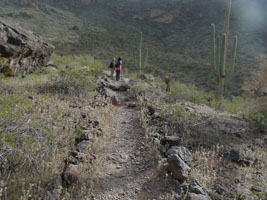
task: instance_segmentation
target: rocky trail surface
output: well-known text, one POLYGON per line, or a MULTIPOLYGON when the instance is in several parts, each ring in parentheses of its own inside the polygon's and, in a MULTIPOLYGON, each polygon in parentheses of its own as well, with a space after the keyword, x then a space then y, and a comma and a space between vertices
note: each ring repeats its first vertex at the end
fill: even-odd
POLYGON ((171 194, 173 187, 168 184, 164 179, 165 173, 160 173, 156 159, 155 153, 147 144, 145 137, 145 132, 141 125, 141 113, 136 101, 127 97, 127 92, 120 92, 116 92, 119 104, 115 109, 112 120, 107 124, 107 128, 110 132, 105 142, 104 154, 99 171, 99 178, 95 184, 97 187, 93 199, 98 200, 133 200, 138 199, 142 200, 157 199, 172 199, 171 194))

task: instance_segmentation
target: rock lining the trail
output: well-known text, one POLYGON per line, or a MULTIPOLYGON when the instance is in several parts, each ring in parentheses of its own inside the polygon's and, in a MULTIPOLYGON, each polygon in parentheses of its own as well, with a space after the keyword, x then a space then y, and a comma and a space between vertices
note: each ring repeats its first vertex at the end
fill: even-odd
POLYGON ((60 195, 61 197, 63 187, 62 186, 63 182, 61 176, 58 176, 55 178, 49 183, 48 184, 46 188, 46 190, 43 198, 41 199, 44 200, 56 200, 60 199, 60 195))
POLYGON ((168 167, 172 174, 174 178, 182 182, 187 180, 189 176, 191 169, 180 157, 180 156, 174 153, 172 154, 170 154, 167 159, 168 161, 168 167))

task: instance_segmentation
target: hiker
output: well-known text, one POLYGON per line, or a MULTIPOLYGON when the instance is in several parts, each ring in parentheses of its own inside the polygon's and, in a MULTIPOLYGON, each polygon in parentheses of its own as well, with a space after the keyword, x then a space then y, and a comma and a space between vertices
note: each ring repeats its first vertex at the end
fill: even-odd
POLYGON ((111 71, 111 78, 113 81, 114 75, 115 66, 116 62, 116 58, 113 58, 113 59, 110 64, 109 66, 111 71))
POLYGON ((116 81, 119 81, 120 79, 120 74, 122 70, 122 59, 119 57, 117 61, 115 66, 116 68, 115 67, 116 77, 116 81))
POLYGON ((169 73, 165 76, 164 80, 166 84, 166 92, 170 92, 170 73, 169 73))

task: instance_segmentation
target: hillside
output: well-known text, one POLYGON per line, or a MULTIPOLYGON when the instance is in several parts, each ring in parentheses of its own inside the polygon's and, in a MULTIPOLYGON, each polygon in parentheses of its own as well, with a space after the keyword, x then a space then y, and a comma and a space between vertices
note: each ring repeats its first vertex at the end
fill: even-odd
POLYGON ((267 152, 266 125, 256 123, 248 113, 253 110, 256 100, 242 99, 235 101, 223 100, 223 109, 228 111, 220 111, 213 108, 215 102, 210 101, 210 94, 206 93, 188 85, 171 83, 171 92, 165 92, 165 85, 160 79, 149 74, 124 74, 120 82, 111 80, 103 65, 89 56, 62 57, 53 54, 52 59, 58 68, 50 67, 38 70, 34 73, 16 77, 1 77, 0 82, 0 165, 1 169, 0 186, 0 200, 27 199, 58 200, 89 199, 101 200, 120 199, 145 200, 149 199, 166 200, 198 200, 202 199, 235 200, 247 199, 264 200, 267 194, 266 170, 267 152), (179 164, 183 163, 182 178, 173 171, 170 155, 178 153, 172 149, 184 150, 181 163, 174 163, 179 171, 179 164))
MULTIPOLYGON (((144 34, 144 48, 148 48, 149 52, 148 67, 144 70, 161 74, 172 71, 179 80, 187 82, 194 82, 205 88, 213 88, 213 79, 209 72, 209 65, 208 61, 210 46, 210 24, 215 23, 220 31, 223 22, 225 2, 209 0, 201 1, 192 0, 188 1, 176 0, 148 0, 144 1, 138 0, 88 1, 84 0, 77 1, 69 0, 56 1, 52 0, 2 0, 0 4, 0 17, 18 23, 25 27, 35 31, 56 46, 57 54, 90 54, 107 63, 113 57, 123 56, 124 60, 124 66, 131 70, 133 69, 133 51, 138 45, 140 30, 144 34)), ((236 71, 227 82, 226 93, 239 94, 242 82, 253 70, 257 69, 257 55, 266 53, 267 31, 267 22, 260 19, 266 19, 266 11, 267 4, 264 0, 248 1, 235 0, 233 4, 232 16, 230 27, 231 37, 238 34, 239 40, 236 71)))

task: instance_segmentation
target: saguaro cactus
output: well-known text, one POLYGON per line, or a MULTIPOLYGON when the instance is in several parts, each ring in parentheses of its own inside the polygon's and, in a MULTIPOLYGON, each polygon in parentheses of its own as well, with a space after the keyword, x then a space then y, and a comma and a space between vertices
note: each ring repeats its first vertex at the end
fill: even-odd
POLYGON ((236 57, 237 43, 238 39, 235 35, 232 50, 230 62, 227 66, 227 51, 229 32, 230 15, 231 9, 231 0, 229 0, 226 8, 225 15, 224 29, 221 39, 218 35, 216 38, 216 31, 215 26, 213 23, 211 26, 211 50, 212 48, 211 55, 211 70, 215 76, 216 78, 216 99, 220 102, 221 102, 223 94, 225 78, 230 74, 231 74, 234 68, 236 57))
POLYGON ((140 70, 141 72, 142 64, 142 32, 140 32, 140 43, 139 56, 139 64, 140 70))
POLYGON ((146 49, 146 53, 144 58, 144 62, 143 59, 142 50, 143 46, 142 48, 143 42, 143 34, 144 33, 140 32, 140 38, 139 49, 137 49, 133 50, 133 58, 134 64, 136 68, 137 68, 139 64, 139 68, 141 72, 142 68, 145 68, 147 64, 148 56, 148 49, 146 49), (137 60, 138 58, 138 62, 137 60))

